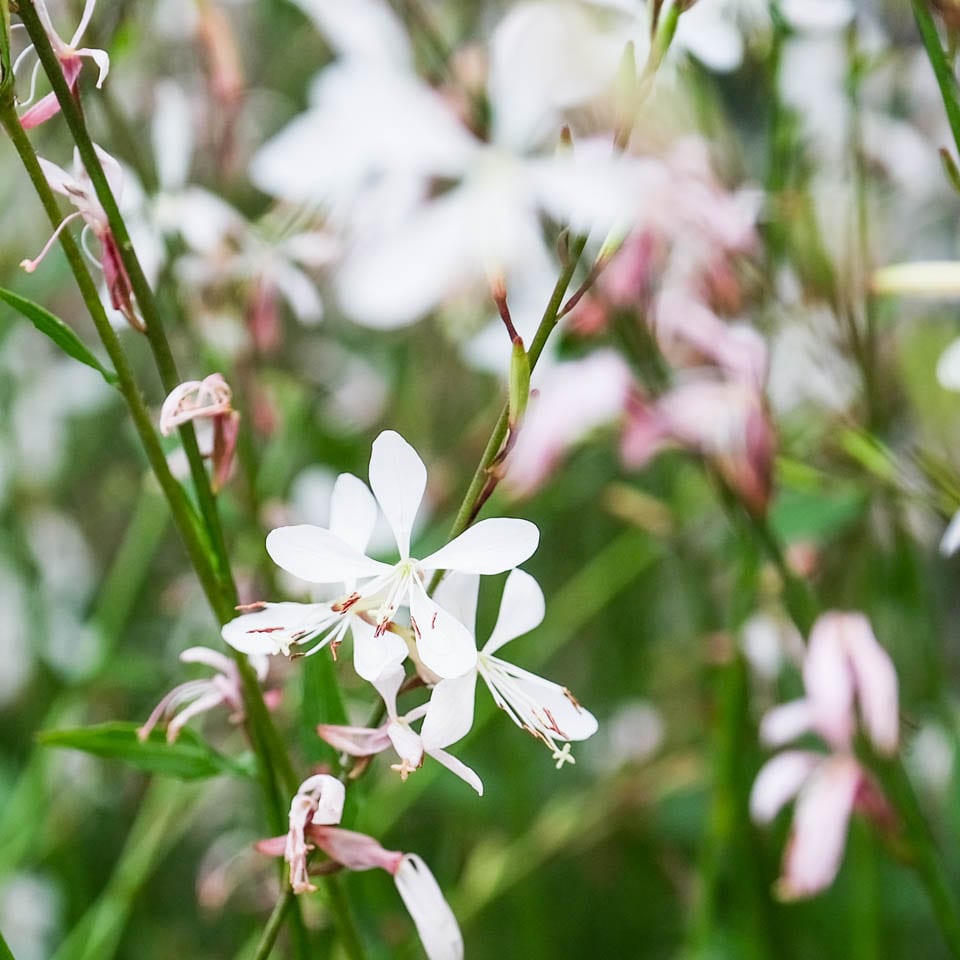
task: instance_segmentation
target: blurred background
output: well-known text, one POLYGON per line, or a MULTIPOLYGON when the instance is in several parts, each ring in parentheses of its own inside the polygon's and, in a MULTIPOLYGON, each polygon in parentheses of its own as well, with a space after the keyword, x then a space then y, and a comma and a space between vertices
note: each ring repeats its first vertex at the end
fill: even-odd
MULTIPOLYGON (((659 191, 621 232, 619 255, 555 332, 512 466, 485 513, 530 518, 541 527, 541 549, 526 565, 548 597, 544 626, 512 644, 510 659, 570 687, 601 723, 564 770, 478 694, 477 725, 455 752, 484 778, 484 799, 430 763, 402 783, 380 757, 354 790, 353 826, 429 862, 463 927, 468 957, 935 958, 949 956, 925 898, 900 850, 856 818, 836 885, 808 903, 780 903, 772 892, 790 820, 759 831, 746 815, 750 784, 767 754, 756 741, 761 713, 796 690, 797 634, 784 610, 782 574, 730 518, 705 459, 768 520, 794 573, 812 585, 822 607, 866 611, 900 675, 905 758, 955 884, 960 880, 956 776, 958 568, 936 545, 960 501, 957 326, 955 145, 908 3, 702 0, 686 13, 651 93, 637 108, 628 154, 654 163, 659 191), (731 369, 708 348, 732 328, 751 330, 762 453, 736 419, 632 457, 627 434, 654 399, 629 339, 668 312, 665 290, 682 297, 673 334, 654 333, 670 370, 731 369), (938 261, 937 281, 876 283, 875 270, 906 261, 938 261), (699 308, 721 325, 684 333, 699 308)), ((242 600, 307 598, 266 556, 265 532, 285 522, 324 523, 333 479, 345 469, 365 478, 371 440, 384 428, 401 431, 429 465, 427 501, 416 540, 427 550, 441 545, 502 405, 509 345, 482 274, 391 294, 391 279, 439 263, 440 240, 410 212, 466 182, 462 161, 406 157, 446 136, 438 127, 391 129, 334 85, 390 66, 427 84, 475 143, 516 151, 506 128, 542 80, 542 129, 519 150, 525 158, 554 158, 563 122, 577 145, 619 123, 616 68, 627 38, 642 70, 648 10, 640 3, 399 0, 358 5, 355 35, 318 1, 131 0, 98 4, 83 43, 110 50, 111 74, 99 92, 89 65, 80 81, 90 131, 124 166, 123 210, 160 297, 173 349, 187 378, 223 373, 243 419, 233 476, 218 498, 242 600), (389 175, 391 163, 418 169, 415 201, 389 175), (397 228, 413 264, 371 242, 397 228)), ((69 359, 10 308, 0 309, 0 926, 17 960, 249 956, 279 891, 274 866, 252 849, 265 824, 255 782, 226 777, 190 782, 147 777, 116 762, 36 744, 37 731, 117 720, 142 722, 166 690, 201 671, 177 661, 184 648, 222 643, 120 399, 95 372, 69 359)), ((17 265, 40 250, 51 231, 7 140, 0 142, 0 285, 42 304, 94 346, 97 337, 58 249, 29 277, 17 265)), ((327 652, 295 662, 273 657, 268 687, 283 690, 276 715, 302 769, 331 760, 311 730, 327 717, 310 691, 331 674, 327 652)), ((507 294, 527 343, 563 261, 558 202, 528 202, 542 236, 508 271, 507 294)), ((375 872, 345 875, 372 958, 418 957, 421 949, 390 878, 375 872)), ((144 337, 116 321, 153 413, 164 399, 144 337)), ((38 154, 68 167, 73 145, 57 119, 30 133, 38 154)), ((323 894, 303 899, 318 956, 338 956, 323 894)), ((247 747, 222 710, 194 723, 221 752, 240 756, 247 747)), ((354 723, 369 715, 373 694, 341 663, 336 670, 354 723)), ((479 637, 489 633, 503 577, 483 586, 479 637)), ((49 4, 66 37, 81 3, 49 4)), ((599 254, 606 230, 591 235, 585 266, 599 254)))

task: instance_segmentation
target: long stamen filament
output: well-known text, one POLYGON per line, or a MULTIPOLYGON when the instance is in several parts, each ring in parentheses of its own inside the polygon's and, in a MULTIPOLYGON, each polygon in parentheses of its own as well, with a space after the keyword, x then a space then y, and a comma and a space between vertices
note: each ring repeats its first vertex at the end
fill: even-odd
POLYGON ((20 267, 28 273, 32 273, 42 261, 49 251, 65 227, 72 221, 83 214, 79 211, 77 211, 64 218, 54 232, 35 259, 21 261, 20 267))

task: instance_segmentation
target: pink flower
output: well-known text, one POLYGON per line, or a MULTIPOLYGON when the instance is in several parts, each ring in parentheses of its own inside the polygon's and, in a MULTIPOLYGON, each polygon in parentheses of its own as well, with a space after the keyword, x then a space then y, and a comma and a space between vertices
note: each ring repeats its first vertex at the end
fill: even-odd
POLYGON ((162 406, 159 420, 161 433, 165 436, 184 424, 197 420, 211 420, 213 425, 213 438, 212 449, 204 455, 212 457, 214 491, 221 489, 228 479, 232 468, 239 428, 239 414, 231 407, 232 391, 220 373, 212 373, 201 381, 187 381, 176 387, 167 397, 162 406))
MULTIPOLYGON (((93 15, 96 0, 86 0, 80 22, 69 42, 63 40, 53 26, 45 0, 34 0, 34 7, 57 57, 70 90, 76 97, 83 58, 89 58, 95 61, 99 69, 97 88, 101 87, 109 72, 110 63, 108 54, 101 49, 77 47, 93 15)), ((37 126, 54 116, 61 110, 55 94, 51 92, 37 102, 19 118, 24 129, 29 129, 37 126)), ((14 66, 14 73, 34 47, 30 45, 20 54, 14 66)), ((34 69, 31 87, 31 97, 39 64, 39 60, 34 69)))
POLYGON ((393 877, 398 891, 414 921, 429 960, 463 960, 463 941, 457 922, 431 872, 419 856, 385 849, 372 837, 336 826, 342 818, 345 790, 341 782, 328 774, 318 774, 304 781, 290 805, 288 835, 258 842, 257 849, 268 855, 283 856, 290 868, 290 885, 295 893, 311 892, 316 889, 309 876, 308 855, 315 849, 320 849, 333 861, 350 870, 383 869, 393 877))
POLYGON ((776 707, 765 716, 760 727, 761 739, 777 747, 809 732, 820 735, 833 751, 827 756, 808 750, 785 750, 768 762, 757 776, 751 795, 751 814, 758 823, 770 823, 789 800, 797 797, 791 836, 785 852, 778 889, 783 898, 808 897, 826 888, 833 880, 841 862, 850 815, 856 809, 887 826, 893 815, 878 786, 853 753, 853 740, 858 726, 881 755, 892 755, 897 749, 899 736, 897 678, 892 662, 875 637, 868 621, 862 614, 830 612, 820 617, 813 627, 803 666, 805 698, 776 707))
MULTIPOLYGON (((81 247, 91 261, 103 271, 105 283, 113 308, 122 312, 131 325, 142 332, 145 328, 136 311, 131 284, 121 258, 119 248, 111 230, 107 216, 100 202, 88 173, 75 149, 71 173, 43 158, 37 158, 51 189, 67 198, 77 210, 63 219, 36 258, 21 261, 20 267, 29 273, 33 273, 45 257, 62 230, 79 216, 86 222, 81 237, 81 247), (88 230, 98 238, 101 250, 99 259, 89 251, 85 243, 88 230)), ((119 199, 122 189, 122 170, 119 163, 98 146, 94 146, 112 193, 119 199)))
MULTIPOLYGON (((213 677, 188 681, 177 686, 161 699, 146 722, 138 731, 139 738, 144 741, 161 720, 167 719, 167 741, 173 743, 187 722, 197 715, 223 705, 231 709, 231 722, 239 722, 243 719, 244 711, 240 677, 236 664, 225 655, 204 647, 193 647, 181 652, 180 661, 186 663, 201 663, 216 671, 213 677)), ((251 658, 259 679, 265 679, 267 668, 266 658, 251 658)))

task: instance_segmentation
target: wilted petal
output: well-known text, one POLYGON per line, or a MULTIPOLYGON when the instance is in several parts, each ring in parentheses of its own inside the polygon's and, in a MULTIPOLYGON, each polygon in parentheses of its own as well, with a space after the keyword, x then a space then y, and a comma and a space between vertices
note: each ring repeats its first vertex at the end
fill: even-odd
POLYGON ((317 774, 307 779, 300 785, 297 795, 309 797, 311 804, 310 821, 315 824, 326 825, 339 823, 342 817, 345 795, 344 783, 329 774, 317 774))
POLYGON ((511 518, 489 518, 476 523, 445 546, 422 560, 420 565, 427 570, 440 569, 487 575, 497 574, 513 568, 524 562, 536 551, 539 541, 539 531, 535 524, 527 520, 511 518))
POLYGON ((536 580, 530 574, 515 568, 507 578, 500 604, 498 618, 490 637, 484 645, 483 652, 492 655, 506 643, 529 632, 541 624, 545 614, 545 601, 543 592, 536 580))
POLYGON ((434 687, 420 733, 426 750, 430 752, 436 748, 444 748, 460 740, 469 732, 473 723, 476 680, 476 673, 471 671, 461 677, 443 680, 434 687))
POLYGON ((392 874, 398 869, 403 856, 401 852, 385 850, 379 843, 369 836, 356 832, 334 827, 308 828, 308 837, 333 860, 352 870, 361 871, 376 868, 382 869, 392 874))
POLYGON ((395 874, 396 887, 413 920, 429 960, 462 960, 464 953, 463 941, 457 922, 436 881, 429 869, 420 857, 414 854, 406 854, 395 874))
POLYGON ((779 889, 781 896, 790 899, 810 896, 826 888, 834 879, 843 855, 850 815, 862 777, 861 768, 851 756, 839 756, 823 761, 802 791, 796 805, 791 836, 785 855, 779 889))
POLYGON ((427 595, 421 583, 415 581, 410 590, 410 614, 419 656, 425 666, 442 678, 452 678, 459 677, 471 670, 477 662, 476 646, 472 631, 462 624, 427 595))
POLYGON ((386 749, 391 744, 385 727, 374 728, 356 727, 328 724, 322 724, 317 727, 318 736, 335 749, 351 756, 363 757, 376 755, 386 749))
POLYGON ((384 565, 368 558, 342 539, 324 528, 308 525, 293 525, 275 529, 268 534, 266 541, 267 551, 276 564, 295 576, 312 583, 339 583, 375 575, 389 569, 384 565))
POLYGON ((426 469, 420 456, 406 440, 394 431, 384 431, 375 440, 372 447, 369 469, 370 486, 395 536, 401 559, 409 558, 411 532, 426 488, 426 469))
POLYGON ((824 759, 821 755, 806 751, 786 751, 779 754, 765 764, 756 777, 750 795, 750 811, 752 819, 759 824, 767 824, 775 818, 785 804, 795 796, 814 770, 824 759))

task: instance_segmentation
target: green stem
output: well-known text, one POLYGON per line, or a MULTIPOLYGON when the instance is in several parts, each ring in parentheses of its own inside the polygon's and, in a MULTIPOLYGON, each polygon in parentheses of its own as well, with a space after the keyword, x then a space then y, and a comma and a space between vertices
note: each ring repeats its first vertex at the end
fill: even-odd
POLYGON ((932 67, 941 95, 949 124, 958 152, 960 152, 960 97, 956 80, 941 43, 938 31, 926 0, 912 0, 913 12, 923 44, 932 67))
POLYGON ((282 927, 286 914, 295 901, 296 895, 288 887, 277 901, 260 938, 254 954, 251 960, 267 960, 271 953, 276 940, 282 927))
POLYGON ((350 960, 364 960, 365 952, 351 905, 342 884, 342 878, 332 875, 326 878, 325 890, 330 908, 334 915, 336 922, 341 944, 350 960))
MULTIPOLYGON (((35 11, 33 0, 23 0, 19 6, 19 13, 54 92, 97 196, 105 213, 146 327, 146 333, 164 389, 168 393, 181 382, 155 297, 136 254, 124 221, 91 138, 79 103, 70 90, 55 52, 35 11)), ((201 515, 214 548, 215 568, 226 595, 235 594, 225 559, 226 553, 216 502, 198 445, 193 425, 188 423, 180 428, 181 439, 196 490, 201 515)))

